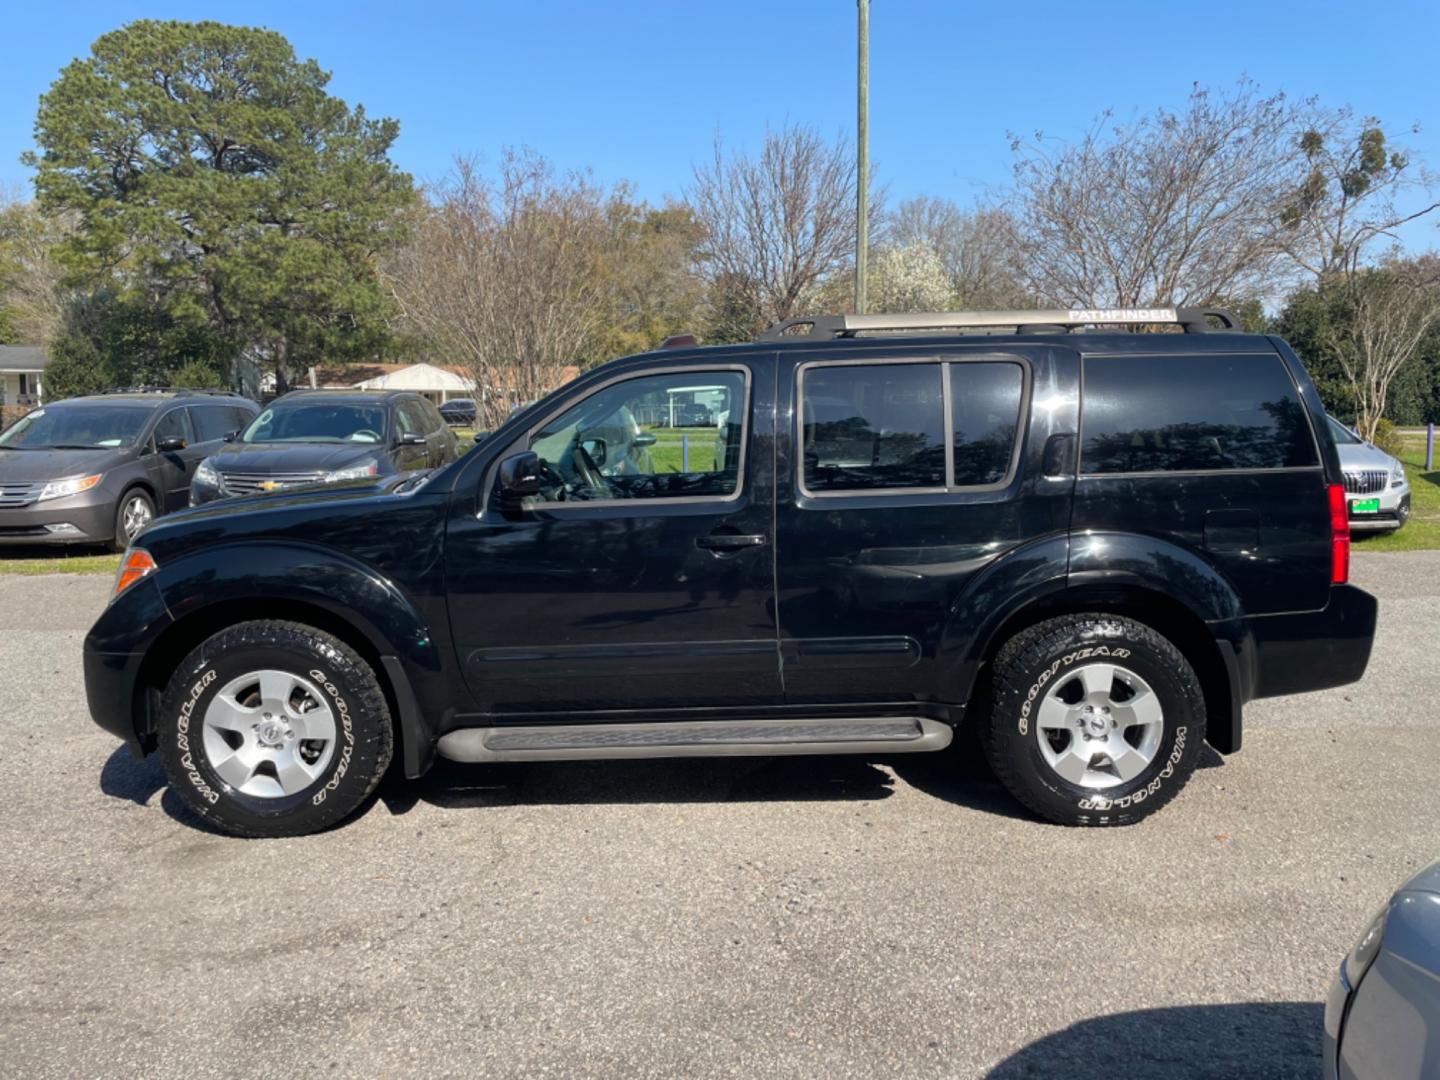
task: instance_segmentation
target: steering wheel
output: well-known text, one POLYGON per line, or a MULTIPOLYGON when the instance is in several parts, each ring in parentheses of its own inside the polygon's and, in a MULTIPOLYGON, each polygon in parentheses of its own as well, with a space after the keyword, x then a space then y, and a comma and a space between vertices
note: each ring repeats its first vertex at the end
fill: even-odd
POLYGON ((592 493, 587 496, 593 498, 608 498, 613 494, 611 487, 601 474, 593 459, 582 446, 576 445, 571 456, 572 466, 580 483, 592 493))
POLYGON ((360 429, 353 432, 349 438, 352 441, 361 441, 378 442, 382 439, 379 433, 369 429, 360 429), (370 437, 368 439, 362 438, 366 436, 370 437))

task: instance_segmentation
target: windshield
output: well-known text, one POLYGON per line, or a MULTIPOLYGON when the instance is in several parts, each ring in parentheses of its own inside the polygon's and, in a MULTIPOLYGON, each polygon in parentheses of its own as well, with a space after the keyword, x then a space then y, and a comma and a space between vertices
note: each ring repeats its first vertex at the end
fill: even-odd
POLYGON ((0 446, 15 449, 86 449, 130 446, 136 441, 153 412, 153 408, 100 403, 57 403, 59 404, 32 410, 0 434, 0 446))
POLYGON ((1333 417, 1326 416, 1334 439, 1337 444, 1359 444, 1364 442, 1340 422, 1333 417))
POLYGON ((384 439, 386 430, 386 408, 382 405, 327 404, 320 401, 287 406, 273 407, 261 412, 241 436, 241 441, 247 443, 295 442, 378 443, 384 439))

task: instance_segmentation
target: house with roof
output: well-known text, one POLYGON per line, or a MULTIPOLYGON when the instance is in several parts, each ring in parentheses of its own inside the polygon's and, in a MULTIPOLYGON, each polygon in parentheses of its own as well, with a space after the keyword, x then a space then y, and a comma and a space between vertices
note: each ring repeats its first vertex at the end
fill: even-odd
POLYGON ((42 376, 49 359, 43 349, 37 346, 0 345, 0 406, 11 408, 17 406, 32 407, 43 403, 43 391, 42 376))

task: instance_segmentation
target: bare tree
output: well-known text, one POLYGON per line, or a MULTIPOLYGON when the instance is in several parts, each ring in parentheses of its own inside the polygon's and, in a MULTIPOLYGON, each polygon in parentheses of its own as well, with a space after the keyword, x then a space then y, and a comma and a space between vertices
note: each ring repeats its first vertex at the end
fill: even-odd
POLYGON ((1016 154, 1014 210, 1029 284, 1040 297, 1066 306, 1147 306, 1172 303, 1202 303, 1218 296, 1273 295, 1286 269, 1278 213, 1286 195, 1294 190, 1302 155, 1294 135, 1302 109, 1279 95, 1262 97, 1251 82, 1241 82, 1231 94, 1215 94, 1196 86, 1182 112, 1162 111, 1133 123, 1107 128, 1108 115, 1076 143, 1054 146, 1038 134, 1032 143, 1013 139, 1016 154))
POLYGON ((1356 270, 1337 284, 1346 290, 1350 318, 1327 326, 1322 336, 1336 358, 1353 393, 1359 431, 1364 438, 1372 441, 1385 409, 1390 386, 1398 373, 1415 356, 1422 340, 1440 321, 1440 257, 1431 254, 1411 261, 1393 258, 1374 268, 1356 270))
POLYGON ((1369 116, 1357 122, 1351 109, 1314 110, 1295 137, 1306 162, 1303 177, 1281 210, 1285 249, 1297 264, 1322 282, 1335 275, 1354 275, 1360 272, 1367 249, 1377 241, 1398 242, 1395 230, 1440 208, 1434 197, 1435 179, 1422 164, 1413 163, 1409 154, 1389 141, 1378 119, 1369 116), (1415 203, 1400 210, 1396 199, 1406 192, 1421 196, 1415 203))
POLYGON ((717 137, 712 160, 696 167, 686 196, 704 233, 702 253, 708 276, 721 287, 728 320, 735 321, 737 311, 748 311, 752 332, 770 323, 804 313, 826 281, 844 272, 852 259, 856 243, 855 166, 853 150, 844 139, 828 142, 810 128, 791 126, 767 133, 758 155, 728 154, 717 137))
POLYGON ((901 203, 887 226, 891 243, 901 246, 921 244, 937 253, 949 277, 951 293, 960 307, 1009 309, 1027 306, 1032 298, 1024 285, 1015 221, 1004 209, 981 206, 967 212, 951 200, 922 195, 901 203))
POLYGON ((410 333, 430 345, 442 359, 466 365, 475 380, 483 423, 493 425, 504 419, 514 404, 535 399, 557 385, 564 367, 579 362, 595 339, 603 298, 602 263, 610 241, 606 204, 612 196, 581 174, 557 178, 546 160, 529 153, 506 152, 491 180, 468 159, 457 160, 453 176, 432 193, 410 244, 390 261, 384 272, 410 333))
POLYGON ((0 317, 22 342, 49 345, 61 330, 69 300, 69 290, 64 287, 64 272, 56 256, 59 243, 74 226, 67 218, 43 215, 34 203, 0 193, 0 317))

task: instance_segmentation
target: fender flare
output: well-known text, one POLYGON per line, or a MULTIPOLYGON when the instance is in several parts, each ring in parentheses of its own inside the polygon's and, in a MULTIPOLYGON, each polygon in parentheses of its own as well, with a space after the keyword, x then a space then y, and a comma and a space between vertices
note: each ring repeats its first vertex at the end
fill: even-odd
POLYGON ((433 761, 437 730, 431 718, 449 705, 440 692, 441 655, 424 617, 394 583, 363 563, 331 549, 302 542, 249 540, 203 548, 167 563, 156 581, 177 633, 215 608, 262 604, 267 597, 316 609, 352 630, 354 636, 364 641, 378 663, 377 677, 389 684, 396 710, 406 776, 421 776, 433 761))

